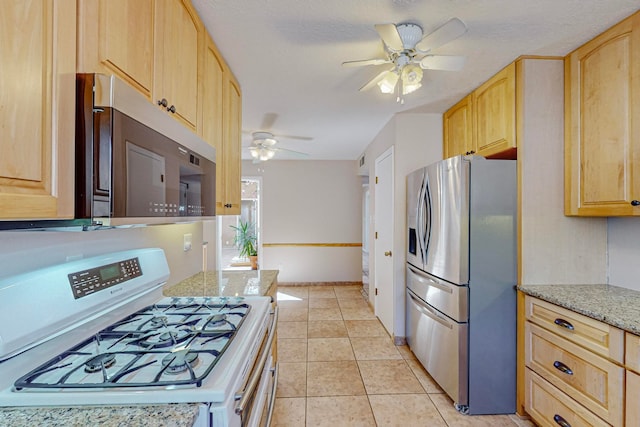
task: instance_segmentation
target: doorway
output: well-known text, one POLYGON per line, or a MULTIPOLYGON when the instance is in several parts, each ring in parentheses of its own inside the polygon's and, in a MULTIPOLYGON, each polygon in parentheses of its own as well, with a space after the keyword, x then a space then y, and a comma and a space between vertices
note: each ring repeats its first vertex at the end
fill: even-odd
POLYGON ((394 158, 393 147, 391 147, 382 154, 375 160, 374 199, 374 281, 375 293, 374 301, 375 313, 392 337, 394 333, 393 325, 394 315, 394 286, 393 255, 392 251, 393 245, 393 225, 394 221, 393 210, 393 188, 394 184, 393 177, 393 164, 394 158))
POLYGON ((261 179, 258 177, 243 177, 241 180, 241 200, 240 215, 226 215, 218 216, 218 220, 220 227, 218 231, 221 241, 221 245, 220 270, 251 270, 251 264, 248 258, 240 256, 240 250, 235 244, 236 230, 232 227, 239 227, 241 223, 246 223, 255 236, 258 238, 258 254, 260 259, 261 246, 260 231, 260 209, 261 179))

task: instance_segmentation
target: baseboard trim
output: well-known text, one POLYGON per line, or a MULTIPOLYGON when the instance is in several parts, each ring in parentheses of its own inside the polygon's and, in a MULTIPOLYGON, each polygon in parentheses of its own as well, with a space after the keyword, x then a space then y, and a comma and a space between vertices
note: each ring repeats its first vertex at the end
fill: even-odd
POLYGON ((363 286, 362 282, 341 281, 325 282, 282 282, 278 281, 278 287, 282 287, 311 286, 357 286, 361 287, 363 286))

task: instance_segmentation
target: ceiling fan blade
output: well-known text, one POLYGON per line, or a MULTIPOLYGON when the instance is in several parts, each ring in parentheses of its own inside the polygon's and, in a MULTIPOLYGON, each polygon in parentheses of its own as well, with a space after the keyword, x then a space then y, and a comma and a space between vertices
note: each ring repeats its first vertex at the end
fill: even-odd
POLYGON ((278 134, 278 138, 284 139, 288 139, 306 141, 310 141, 314 139, 313 137, 303 136, 290 135, 286 135, 278 134))
POLYGON ((261 129, 266 130, 268 130, 272 128, 274 124, 278 117, 278 113, 274 113, 270 112, 272 113, 265 113, 263 116, 262 124, 261 125, 261 129))
POLYGON ((287 149, 279 147, 275 148, 272 148, 272 150, 277 151, 282 151, 293 154, 303 157, 307 157, 308 155, 309 154, 305 153, 288 149, 287 149))
POLYGON ((365 66, 372 65, 380 65, 392 62, 388 59, 376 58, 377 59, 360 60, 350 61, 346 61, 342 63, 342 66, 347 67, 365 66))
POLYGON ((463 68, 466 61, 466 57, 462 56, 457 56, 453 55, 449 56, 445 55, 428 55, 421 59, 419 62, 420 67, 424 69, 438 70, 453 71, 459 71, 463 68))
POLYGON ((358 90, 362 91, 365 91, 370 89, 373 87, 385 77, 387 73, 394 69, 392 67, 391 69, 384 71, 383 71, 377 75, 367 83, 358 90))
POLYGON ((388 48, 395 51, 400 51, 404 50, 404 46, 402 40, 395 24, 376 24, 375 27, 376 30, 383 41, 388 48))
POLYGON ((461 36, 466 33, 467 29, 466 25, 458 18, 453 18, 448 21, 437 29, 424 37, 417 43, 415 47, 418 51, 427 52, 443 45, 461 36))

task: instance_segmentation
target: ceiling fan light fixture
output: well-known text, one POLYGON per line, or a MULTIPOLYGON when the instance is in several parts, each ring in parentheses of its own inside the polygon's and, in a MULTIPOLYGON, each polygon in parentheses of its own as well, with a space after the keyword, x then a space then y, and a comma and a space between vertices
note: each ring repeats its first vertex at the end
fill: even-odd
POLYGON ((384 78, 380 81, 378 83, 379 88, 382 93, 389 94, 393 93, 399 78, 398 74, 392 71, 389 71, 384 78))
POLYGON ((249 147, 249 150, 251 155, 253 159, 258 159, 260 155, 260 150, 256 147, 249 147))

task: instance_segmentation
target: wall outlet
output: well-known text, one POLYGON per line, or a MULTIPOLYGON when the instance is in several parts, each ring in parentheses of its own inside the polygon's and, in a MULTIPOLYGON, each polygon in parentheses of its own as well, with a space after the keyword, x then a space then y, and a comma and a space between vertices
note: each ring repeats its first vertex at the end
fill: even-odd
POLYGON ((190 233, 186 233, 188 234, 184 234, 183 239, 183 250, 186 252, 191 250, 192 248, 192 234, 190 233))

